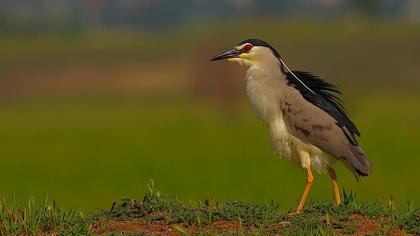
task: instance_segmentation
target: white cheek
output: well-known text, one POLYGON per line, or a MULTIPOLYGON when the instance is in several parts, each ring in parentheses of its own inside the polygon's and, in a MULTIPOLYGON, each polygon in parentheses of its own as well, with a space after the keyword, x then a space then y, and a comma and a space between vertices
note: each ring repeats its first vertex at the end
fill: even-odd
POLYGON ((251 66, 251 65, 250 61, 240 58, 229 58, 228 61, 233 62, 235 62, 242 66, 251 66))
POLYGON ((226 60, 230 61, 228 62, 232 62, 241 63, 239 61, 243 59, 237 58, 230 58, 226 60))

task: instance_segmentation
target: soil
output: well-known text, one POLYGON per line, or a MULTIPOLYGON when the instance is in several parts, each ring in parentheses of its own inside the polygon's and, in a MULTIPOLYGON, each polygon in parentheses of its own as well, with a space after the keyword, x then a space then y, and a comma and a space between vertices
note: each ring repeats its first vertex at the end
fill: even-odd
MULTIPOLYGON (((157 235, 183 235, 186 233, 193 234, 201 232, 212 234, 212 233, 221 232, 241 233, 256 230, 255 228, 244 228, 238 221, 232 221, 222 220, 214 222, 210 225, 206 225, 201 227, 195 226, 189 226, 182 224, 173 224, 163 221, 156 221, 148 222, 140 220, 129 220, 125 221, 119 220, 102 220, 95 225, 94 232, 98 234, 102 234, 111 232, 118 233, 141 233, 157 235)), ((391 228, 383 223, 381 224, 378 220, 355 214, 353 214, 347 221, 343 222, 344 227, 339 229, 335 229, 336 232, 341 234, 358 236, 361 235, 382 234, 394 236, 407 235, 406 233, 395 226, 391 228)), ((274 225, 276 229, 279 226, 286 227, 290 226, 291 222, 279 222, 274 225)))
POLYGON ((354 232, 346 235, 358 236, 376 234, 393 236, 408 235, 402 231, 395 225, 390 229, 390 224, 383 223, 382 226, 377 220, 369 218, 368 217, 356 214, 350 216, 348 221, 344 222, 344 229, 338 230, 337 231, 345 234, 347 229, 350 227, 354 228, 354 232))

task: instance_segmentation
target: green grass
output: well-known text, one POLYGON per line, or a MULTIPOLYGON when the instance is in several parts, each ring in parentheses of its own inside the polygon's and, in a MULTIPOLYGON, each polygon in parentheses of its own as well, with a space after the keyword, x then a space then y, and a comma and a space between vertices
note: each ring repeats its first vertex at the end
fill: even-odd
POLYGON ((263 205, 245 203, 237 201, 219 202, 215 199, 211 199, 200 202, 191 201, 186 204, 174 197, 168 197, 155 190, 152 181, 143 199, 139 201, 132 199, 124 199, 112 206, 111 210, 97 213, 93 215, 93 219, 97 222, 104 219, 108 219, 121 221, 137 219, 149 222, 162 221, 175 225, 175 229, 181 229, 193 226, 198 230, 193 233, 204 234, 209 234, 208 227, 215 222, 221 221, 236 222, 240 226, 228 231, 210 231, 212 235, 216 233, 264 235, 280 233, 284 235, 329 235, 339 230, 343 233, 349 233, 356 228, 350 220, 351 216, 356 214, 361 216, 365 216, 378 222, 381 226, 380 235, 387 235, 395 228, 401 229, 408 233, 420 234, 420 212, 409 204, 405 207, 397 210, 394 206, 392 201, 380 198, 374 201, 364 202, 357 199, 355 194, 343 192, 343 202, 338 208, 330 203, 324 203, 312 200, 307 203, 302 214, 296 215, 290 215, 286 212, 281 212, 277 203, 273 202, 267 202, 263 205))
MULTIPOLYGON (((332 205, 334 204, 310 200, 306 205, 301 215, 290 215, 286 212, 279 209, 279 205, 275 202, 267 202, 263 204, 254 204, 237 201, 231 201, 221 202, 214 198, 201 201, 190 201, 186 203, 178 198, 164 195, 154 189, 152 182, 148 185, 148 189, 141 200, 125 199, 113 203, 111 209, 96 211, 85 216, 72 210, 67 210, 57 207, 56 203, 46 200, 41 204, 36 204, 31 200, 26 207, 18 207, 14 201, 2 199, 0 203, 0 235, 38 235, 42 234, 53 235, 94 235, 103 231, 108 235, 119 235, 117 231, 112 231, 108 226, 110 222, 135 224, 140 221, 143 228, 135 230, 128 228, 125 235, 147 235, 159 232, 169 232, 162 228, 156 228, 156 225, 165 225, 173 230, 186 235, 192 234, 197 235, 229 235, 233 234, 252 235, 263 235, 280 233, 284 235, 331 235, 335 233, 350 234, 362 229, 360 225, 373 224, 368 221, 380 226, 374 233, 379 235, 386 235, 397 230, 412 234, 420 234, 420 211, 409 204, 400 208, 396 208, 390 199, 378 198, 374 201, 361 201, 352 193, 343 192, 343 203, 338 207, 332 205), (231 226, 220 229, 215 225, 222 222, 231 226), (146 225, 155 225, 152 232, 146 225), (355 221, 354 215, 364 218, 355 221)), ((371 234, 374 231, 362 231, 371 234)))
POLYGON ((33 200, 29 200, 26 207, 17 206, 13 197, 9 198, 0 198, 0 235, 40 235, 44 234, 49 235, 89 235, 91 223, 84 217, 82 213, 71 210, 59 208, 54 201, 49 201, 47 197, 41 204, 37 203, 33 200))

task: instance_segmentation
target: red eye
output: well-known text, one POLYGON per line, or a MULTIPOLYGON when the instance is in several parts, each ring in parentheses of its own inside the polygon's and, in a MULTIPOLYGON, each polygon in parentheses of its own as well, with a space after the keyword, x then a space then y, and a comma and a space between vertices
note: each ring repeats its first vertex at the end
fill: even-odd
POLYGON ((249 52, 252 48, 253 46, 250 44, 246 44, 243 49, 245 52, 249 52))

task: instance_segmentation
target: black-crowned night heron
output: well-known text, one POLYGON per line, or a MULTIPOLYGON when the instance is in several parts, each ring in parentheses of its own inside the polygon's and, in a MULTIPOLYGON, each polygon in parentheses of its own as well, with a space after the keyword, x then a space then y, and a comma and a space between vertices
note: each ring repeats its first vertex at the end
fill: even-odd
POLYGON ((242 42, 233 48, 214 57, 212 61, 224 59, 249 67, 245 76, 247 93, 253 108, 259 117, 267 126, 269 130, 269 136, 272 147, 277 156, 288 160, 307 171, 307 180, 305 188, 297 207, 296 213, 301 212, 306 198, 313 182, 312 170, 319 172, 328 172, 332 180, 335 201, 338 206, 341 202, 336 174, 332 166, 336 160, 341 161, 356 177, 369 175, 371 171, 371 163, 361 149, 355 137, 360 135, 359 131, 346 114, 343 106, 336 94, 341 94, 335 86, 308 72, 292 71, 286 65, 277 51, 265 41, 257 39, 250 39, 242 42))

